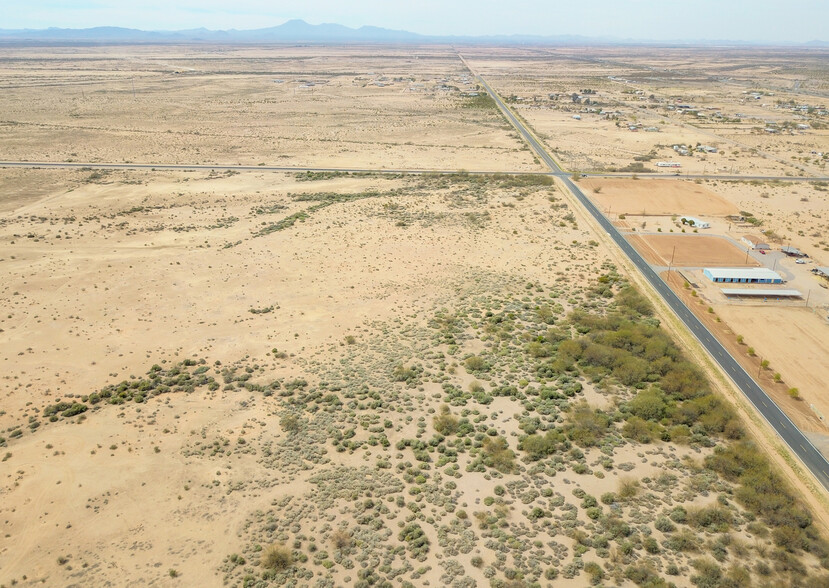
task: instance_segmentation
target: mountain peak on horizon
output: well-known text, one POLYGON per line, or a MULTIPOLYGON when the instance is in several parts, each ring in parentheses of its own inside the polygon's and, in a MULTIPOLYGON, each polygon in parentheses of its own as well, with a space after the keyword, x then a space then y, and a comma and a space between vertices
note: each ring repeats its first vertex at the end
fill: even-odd
MULTIPOLYGON (((256 29, 240 30, 235 29, 213 30, 203 27, 180 30, 159 30, 151 31, 115 26, 99 26, 80 29, 53 27, 42 29, 0 29, 0 44, 74 44, 180 43, 184 42, 203 43, 298 43, 461 43, 568 45, 647 45, 670 44, 705 45, 713 44, 764 45, 760 42, 667 40, 657 41, 585 36, 572 34, 556 35, 505 34, 468 36, 428 35, 368 25, 354 28, 335 23, 311 24, 299 17, 273 26, 256 29)), ((813 40, 808 42, 788 44, 792 46, 820 48, 829 46, 829 41, 813 40)))

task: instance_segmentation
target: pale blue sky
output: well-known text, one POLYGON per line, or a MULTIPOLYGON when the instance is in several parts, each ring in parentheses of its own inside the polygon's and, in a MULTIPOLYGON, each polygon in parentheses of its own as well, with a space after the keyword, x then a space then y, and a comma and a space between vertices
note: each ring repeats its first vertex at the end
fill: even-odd
POLYGON ((169 30, 204 27, 212 29, 251 29, 278 25, 290 19, 301 18, 313 24, 331 22, 353 27, 371 25, 437 35, 535 34, 542 35, 572 34, 653 40, 682 39, 802 42, 816 39, 829 40, 829 0, 799 0, 795 3, 774 0, 559 0, 185 0, 0 0, 0 28, 80 28, 109 25, 154 30, 169 30))

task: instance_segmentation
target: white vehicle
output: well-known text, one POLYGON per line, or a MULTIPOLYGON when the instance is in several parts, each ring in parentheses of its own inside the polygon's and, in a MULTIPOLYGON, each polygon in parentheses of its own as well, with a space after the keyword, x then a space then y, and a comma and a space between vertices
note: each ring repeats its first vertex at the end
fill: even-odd
POLYGON ((796 259, 795 263, 800 264, 805 264, 807 263, 806 260, 802 259, 796 259))

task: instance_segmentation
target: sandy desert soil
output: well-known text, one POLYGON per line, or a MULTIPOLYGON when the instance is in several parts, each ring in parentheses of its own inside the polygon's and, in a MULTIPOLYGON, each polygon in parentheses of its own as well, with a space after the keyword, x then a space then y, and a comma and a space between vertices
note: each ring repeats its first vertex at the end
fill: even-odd
MULTIPOLYGON (((538 176, 108 171, 0 170, 0 363, 0 529, 0 585, 417 586, 690 586, 719 581, 735 584, 826 585, 829 547, 799 499, 767 462, 736 415, 658 325, 659 320, 549 178, 538 176)), ((121 48, 64 48, 51 60, 44 49, 14 52, 2 65, 9 155, 25 159, 99 159, 261 162, 287 152, 289 162, 419 168, 536 170, 538 164, 489 104, 461 94, 470 79, 450 49, 403 49, 121 48)))
POLYGON ((390 51, 386 56, 364 48, 241 48, 209 47, 172 49, 141 48, 69 48, 39 51, 8 49, 0 59, 1 105, 5 160, 50 161, 176 163, 226 163, 359 168, 540 171, 524 144, 494 109, 464 96, 476 87, 452 49, 429 47, 390 51))
POLYGON ((683 214, 705 216, 725 216, 739 213, 737 207, 703 185, 685 181, 671 181, 640 179, 619 179, 590 178, 580 180, 580 185, 599 206, 610 214, 641 214, 646 216, 683 214))

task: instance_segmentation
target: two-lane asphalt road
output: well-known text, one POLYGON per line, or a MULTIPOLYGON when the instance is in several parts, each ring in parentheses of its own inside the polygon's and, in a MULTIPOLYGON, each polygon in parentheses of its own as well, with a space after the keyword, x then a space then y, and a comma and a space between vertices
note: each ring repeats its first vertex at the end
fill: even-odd
POLYGON ((732 380, 756 409, 774 429, 791 450, 812 473, 822 486, 829 492, 829 462, 811 443, 735 359, 680 299, 615 227, 585 195, 581 190, 557 164, 538 141, 502 101, 485 80, 476 76, 504 114, 521 134, 538 156, 550 169, 554 175, 560 178, 577 199, 625 254, 708 352, 712 358, 732 380))

